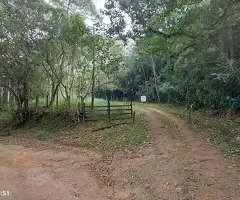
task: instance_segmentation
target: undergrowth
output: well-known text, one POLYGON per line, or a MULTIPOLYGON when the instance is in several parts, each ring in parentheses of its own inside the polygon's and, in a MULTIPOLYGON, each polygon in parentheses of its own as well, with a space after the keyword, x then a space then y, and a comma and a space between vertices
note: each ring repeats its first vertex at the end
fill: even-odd
POLYGON ((9 111, 0 111, 0 130, 5 127, 9 122, 10 124, 10 122, 12 118, 12 113, 9 111))
POLYGON ((146 130, 146 123, 143 115, 137 115, 134 125, 131 120, 127 119, 128 120, 114 120, 109 122, 107 121, 91 122, 87 122, 82 125, 78 126, 70 132, 66 132, 59 137, 56 137, 55 140, 64 144, 67 145, 82 147, 99 151, 117 151, 123 149, 132 149, 136 146, 140 144, 145 138, 146 130), (102 130, 94 131, 95 130, 102 127, 109 127, 102 130), (113 126, 117 124, 121 124, 122 125, 113 126))
POLYGON ((22 140, 35 139, 43 141, 48 141, 59 144, 86 148, 91 149, 98 151, 105 152, 112 151, 116 151, 124 149, 132 149, 136 146, 140 144, 145 138, 146 130, 146 123, 143 115, 138 113, 137 114, 135 119, 135 123, 133 125, 132 119, 105 120, 86 122, 77 122, 74 113, 70 114, 64 111, 47 111, 45 110, 35 115, 32 119, 25 124, 19 128, 10 131, 9 137, 7 138, 8 140, 12 138, 15 139, 21 138, 22 140), (96 130, 102 128, 102 130, 96 130))
POLYGON ((41 119, 37 124, 38 130, 39 130, 37 135, 35 135, 37 139, 44 140, 52 139, 54 137, 58 134, 60 130, 65 130, 73 128, 75 124, 74 123, 71 119, 69 119, 65 116, 64 116, 53 114, 49 115, 48 115, 41 119))

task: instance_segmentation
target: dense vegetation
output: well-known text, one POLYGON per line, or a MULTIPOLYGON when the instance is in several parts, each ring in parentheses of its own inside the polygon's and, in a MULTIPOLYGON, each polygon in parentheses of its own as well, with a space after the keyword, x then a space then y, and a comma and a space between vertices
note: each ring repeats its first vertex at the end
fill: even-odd
POLYGON ((115 77, 118 72, 122 60, 121 43, 117 42, 110 38, 105 37, 102 33, 100 24, 101 20, 91 1, 77 1, 71 0, 67 1, 55 0, 51 1, 37 0, 18 1, 18 0, 0 1, 0 17, 1 21, 0 28, 0 100, 2 108, 12 108, 15 112, 19 123, 23 123, 29 116, 31 108, 40 106, 51 107, 59 102, 58 98, 63 99, 65 105, 69 107, 74 100, 76 106, 78 102, 82 101, 92 93, 95 93, 98 88, 112 87, 116 81, 115 77), (89 18, 95 23, 94 27, 88 26, 85 21, 89 18))
POLYGON ((148 100, 154 102, 164 102, 186 104, 194 104, 196 108, 239 108, 240 104, 240 73, 239 69, 240 65, 240 39, 239 35, 240 31, 240 2, 236 0, 174 0, 170 1, 148 0, 108 0, 106 4, 105 14, 110 16, 112 24, 108 31, 108 35, 118 35, 122 38, 126 37, 130 37, 134 39, 136 44, 132 52, 126 60, 126 65, 129 70, 119 78, 121 87, 128 95, 137 100, 141 94, 148 96, 148 100), (131 29, 127 24, 125 15, 131 19, 131 29))
POLYGON ((57 0, 29 0, 25 1, 9 0, 0 2, 0 56, 0 95, 1 109, 10 108, 15 111, 17 122, 22 123, 28 118, 32 108, 43 106, 50 108, 54 106, 58 107, 59 101, 63 102, 65 106, 70 107, 72 103, 76 106, 78 102, 83 102, 86 98, 92 96, 92 107, 94 103, 93 96, 102 98, 106 96, 106 91, 117 99, 126 98, 138 100, 141 95, 146 95, 149 101, 175 103, 186 105, 193 104, 197 108, 240 108, 240 73, 239 68, 240 46, 240 16, 239 12, 240 2, 236 0, 174 0, 170 1, 148 0, 106 0, 105 8, 100 14, 95 8, 94 3, 89 0, 82 1, 72 0, 67 1, 57 0), (105 26, 103 22, 103 16, 108 17, 111 23, 105 26), (89 19, 95 24, 91 27, 85 22, 89 19), (123 48, 126 43, 128 48, 123 48))

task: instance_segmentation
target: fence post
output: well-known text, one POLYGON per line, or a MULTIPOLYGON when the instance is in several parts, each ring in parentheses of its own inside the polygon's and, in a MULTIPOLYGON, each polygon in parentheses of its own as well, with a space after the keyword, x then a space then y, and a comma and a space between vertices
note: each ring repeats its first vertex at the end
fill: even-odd
POLYGON ((133 105, 131 100, 130 104, 131 108, 131 117, 133 117, 133 105))
POLYGON ((107 106, 107 112, 109 122, 110 120, 110 113, 111 115, 110 110, 110 99, 108 95, 107 106))
POLYGON ((188 114, 189 123, 193 122, 192 121, 192 113, 193 105, 191 104, 188 110, 189 111, 188 114))
POLYGON ((134 125, 135 123, 135 116, 136 114, 134 110, 133 114, 133 118, 132 116, 133 122, 134 125))

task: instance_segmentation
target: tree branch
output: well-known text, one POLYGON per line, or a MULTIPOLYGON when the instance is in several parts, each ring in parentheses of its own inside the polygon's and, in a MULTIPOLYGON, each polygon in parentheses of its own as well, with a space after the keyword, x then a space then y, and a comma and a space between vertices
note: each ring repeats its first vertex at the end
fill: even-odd
POLYGON ((172 37, 181 36, 185 36, 189 38, 194 39, 198 38, 198 36, 190 34, 183 32, 176 32, 169 34, 165 34, 164 32, 156 30, 151 27, 148 27, 148 28, 152 33, 163 36, 164 38, 168 39, 172 37))
POLYGON ((171 55, 170 58, 172 58, 176 56, 178 56, 190 48, 191 48, 197 45, 198 44, 195 43, 191 44, 185 47, 180 51, 176 53, 171 55))

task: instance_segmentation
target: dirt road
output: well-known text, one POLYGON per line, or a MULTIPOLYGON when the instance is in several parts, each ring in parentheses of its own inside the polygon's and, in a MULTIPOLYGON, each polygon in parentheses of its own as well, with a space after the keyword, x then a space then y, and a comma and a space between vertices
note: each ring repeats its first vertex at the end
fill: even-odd
POLYGON ((44 199, 53 200, 72 200, 76 199, 87 200, 189 200, 193 199, 202 200, 240 200, 240 174, 236 167, 230 160, 225 158, 219 150, 197 134, 190 130, 183 121, 163 112, 150 108, 137 108, 145 113, 149 122, 149 127, 148 136, 144 144, 132 151, 126 151, 114 154, 107 154, 103 156, 83 149, 67 148, 48 148, 44 149, 24 147, 13 145, 0 144, 0 191, 5 190, 9 191, 10 196, 6 197, 0 196, 0 199, 13 200, 40 200, 44 199))

